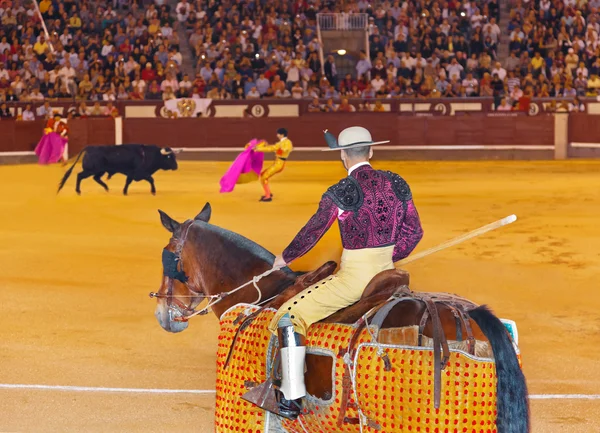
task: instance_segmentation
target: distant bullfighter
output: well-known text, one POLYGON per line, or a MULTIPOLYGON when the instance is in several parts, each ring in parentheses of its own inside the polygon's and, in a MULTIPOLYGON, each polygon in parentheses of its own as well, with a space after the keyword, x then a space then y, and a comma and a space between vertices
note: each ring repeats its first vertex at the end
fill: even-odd
POLYGON ((81 194, 80 185, 81 181, 90 176, 108 192, 108 187, 100 178, 107 172, 109 180, 115 173, 124 174, 127 178, 123 191, 123 195, 127 195, 128 188, 132 181, 146 180, 150 183, 152 195, 156 193, 154 182, 152 175, 159 170, 176 170, 178 166, 176 159, 176 152, 169 148, 162 148, 155 145, 133 144, 125 144, 123 145, 99 146, 86 146, 79 154, 73 164, 65 174, 61 181, 57 193, 61 190, 72 172, 75 165, 84 153, 82 164, 82 171, 77 175, 76 193, 81 194))

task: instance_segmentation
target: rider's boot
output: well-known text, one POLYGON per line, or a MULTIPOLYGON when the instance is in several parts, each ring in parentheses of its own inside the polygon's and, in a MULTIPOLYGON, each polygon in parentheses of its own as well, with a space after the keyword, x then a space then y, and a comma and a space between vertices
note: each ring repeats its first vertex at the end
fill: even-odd
POLYGON ((295 419, 300 413, 302 409, 302 399, 306 394, 306 390, 304 378, 306 349, 304 336, 294 331, 294 327, 287 313, 280 320, 278 324, 278 332, 281 362, 281 385, 276 391, 277 399, 279 406, 280 415, 284 416, 291 419, 295 419))

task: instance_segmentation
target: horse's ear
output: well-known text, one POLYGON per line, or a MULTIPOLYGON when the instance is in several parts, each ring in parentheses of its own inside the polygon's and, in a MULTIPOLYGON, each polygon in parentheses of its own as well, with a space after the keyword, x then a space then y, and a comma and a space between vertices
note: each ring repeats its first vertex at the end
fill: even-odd
POLYGON ((158 210, 161 220, 162 224, 168 231, 172 233, 176 233, 179 229, 180 227, 180 223, 179 223, 170 217, 164 212, 160 210, 158 210))
POLYGON ((208 223, 210 219, 212 210, 210 205, 211 204, 207 202, 202 210, 194 219, 196 220, 200 220, 208 223))

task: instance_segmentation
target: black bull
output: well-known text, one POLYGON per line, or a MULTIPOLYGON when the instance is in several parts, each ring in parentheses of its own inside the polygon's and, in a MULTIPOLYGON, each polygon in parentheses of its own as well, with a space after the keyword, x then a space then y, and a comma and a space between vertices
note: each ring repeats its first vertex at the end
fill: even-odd
POLYGON ((146 180, 150 183, 152 195, 156 193, 154 182, 152 175, 159 170, 174 170, 178 168, 175 152, 169 148, 161 148, 155 145, 130 144, 122 145, 100 146, 87 146, 79 153, 74 163, 67 171, 61 181, 57 193, 61 190, 72 172, 75 165, 83 154, 82 171, 77 175, 76 193, 81 194, 80 185, 82 180, 90 176, 108 192, 108 187, 100 178, 107 172, 109 180, 115 172, 126 175, 126 182, 122 193, 127 195, 128 188, 132 181, 146 180))

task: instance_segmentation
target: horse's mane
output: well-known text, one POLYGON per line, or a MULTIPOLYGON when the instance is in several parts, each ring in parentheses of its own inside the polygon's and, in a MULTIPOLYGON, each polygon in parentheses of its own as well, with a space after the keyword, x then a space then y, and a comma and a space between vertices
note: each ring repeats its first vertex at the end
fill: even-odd
MULTIPOLYGON (((232 242, 237 246, 245 250, 259 259, 264 261, 271 265, 274 263, 275 255, 257 243, 239 234, 215 225, 199 220, 195 220, 193 224, 216 233, 222 237, 232 242)), ((286 267, 281 270, 293 276, 298 276, 303 274, 305 272, 294 272, 288 267, 286 267)))

